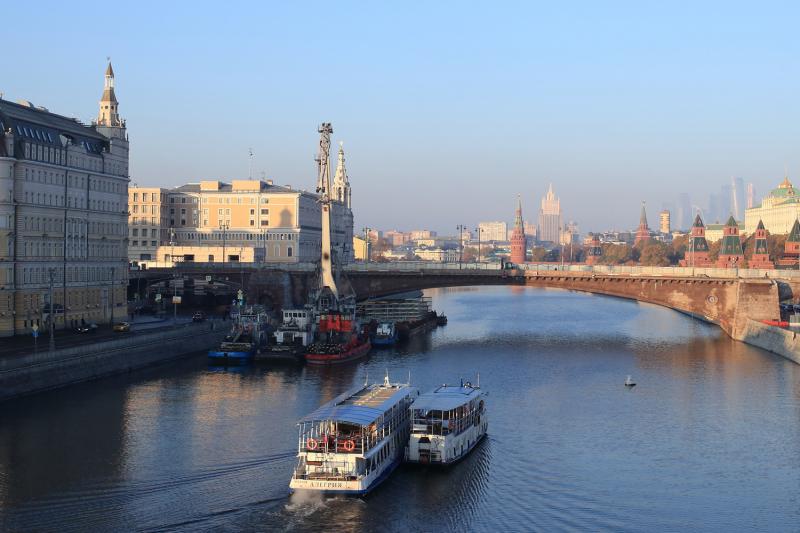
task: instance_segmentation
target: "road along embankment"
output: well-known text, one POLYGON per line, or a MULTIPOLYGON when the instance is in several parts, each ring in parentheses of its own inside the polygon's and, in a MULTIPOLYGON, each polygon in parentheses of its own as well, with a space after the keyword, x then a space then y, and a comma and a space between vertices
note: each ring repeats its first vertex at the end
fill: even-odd
POLYGON ((752 345, 780 355, 799 364, 800 364, 800 336, 798 332, 767 324, 752 319, 747 321, 742 341, 752 345))
POLYGON ((128 371, 156 364, 208 349, 221 341, 229 330, 222 325, 206 322, 198 324, 189 324, 173 329, 139 333, 110 340, 105 340, 90 344, 49 351, 45 350, 0 358, 0 401, 128 371))

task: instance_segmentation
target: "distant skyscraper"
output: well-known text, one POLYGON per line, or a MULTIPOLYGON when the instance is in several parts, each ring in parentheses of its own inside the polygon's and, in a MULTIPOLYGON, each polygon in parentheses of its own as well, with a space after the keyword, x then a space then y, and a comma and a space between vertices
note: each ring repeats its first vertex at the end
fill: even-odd
POLYGON ((732 205, 732 201, 733 193, 731 185, 725 185, 721 187, 721 191, 719 197, 719 208, 717 220, 719 221, 728 219, 733 214, 732 205))
POLYGON ((755 187, 753 183, 748 183, 746 191, 746 208, 749 209, 754 207, 755 201, 756 192, 755 187))
POLYGON ((708 211, 704 214, 706 219, 709 223, 713 223, 715 220, 719 220, 721 217, 720 213, 719 200, 719 195, 712 193, 709 196, 708 211))
POLYGON ((510 239, 511 243, 511 248, 510 259, 512 263, 519 264, 525 263, 526 259, 526 241, 522 212, 521 199, 518 198, 518 204, 516 212, 514 228, 510 239))
POLYGON ((692 211, 689 193, 680 193, 678 197, 676 219, 674 222, 677 228, 682 230, 688 228, 692 223, 692 211))
POLYGON ((539 219, 539 241, 548 242, 559 243, 560 237, 562 219, 559 199, 554 195, 552 184, 550 184, 546 196, 542 198, 539 219))
POLYGON ((744 183, 742 178, 738 177, 731 177, 731 213, 737 221, 742 219, 744 207, 744 183))
POLYGON ((671 232, 670 215, 670 210, 664 210, 660 212, 659 219, 660 223, 659 228, 660 233, 664 234, 668 234, 671 232))

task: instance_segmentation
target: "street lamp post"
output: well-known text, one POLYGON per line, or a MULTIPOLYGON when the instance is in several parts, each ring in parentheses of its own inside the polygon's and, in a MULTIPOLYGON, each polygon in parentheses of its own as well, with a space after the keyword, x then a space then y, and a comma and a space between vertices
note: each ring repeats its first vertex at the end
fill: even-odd
POLYGON ((478 261, 476 262, 480 263, 481 261, 481 238, 482 228, 479 226, 475 228, 478 238, 478 261))
POLYGON ((115 267, 110 267, 111 297, 111 305, 110 320, 113 328, 114 320, 115 296, 114 291, 115 293, 115 283, 114 279, 115 271, 115 267))
POLYGON ((457 230, 459 233, 459 269, 463 268, 462 267, 463 257, 463 233, 466 229, 466 226, 462 224, 457 225, 457 230))
POLYGON ((49 349, 51 352, 55 350, 54 329, 54 314, 55 308, 53 300, 54 277, 55 269, 51 267, 48 271, 49 275, 49 315, 48 319, 49 343, 49 349))
POLYGON ((226 261, 226 233, 229 226, 228 221, 219 221, 219 227, 222 232, 223 242, 223 267, 225 267, 226 261))

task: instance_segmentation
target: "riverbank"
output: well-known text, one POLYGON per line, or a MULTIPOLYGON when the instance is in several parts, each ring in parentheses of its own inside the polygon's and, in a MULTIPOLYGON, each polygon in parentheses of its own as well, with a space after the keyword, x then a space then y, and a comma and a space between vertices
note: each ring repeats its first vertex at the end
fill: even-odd
POLYGON ((0 358, 0 401, 137 369, 182 357, 188 354, 210 348, 222 340, 228 329, 212 321, 196 324, 190 323, 171 329, 165 329, 107 340, 49 351, 45 350, 0 358))
POLYGON ((775 326, 769 325, 753 320, 748 320, 745 329, 742 341, 749 344, 782 356, 800 365, 800 337, 798 337, 798 332, 775 326))

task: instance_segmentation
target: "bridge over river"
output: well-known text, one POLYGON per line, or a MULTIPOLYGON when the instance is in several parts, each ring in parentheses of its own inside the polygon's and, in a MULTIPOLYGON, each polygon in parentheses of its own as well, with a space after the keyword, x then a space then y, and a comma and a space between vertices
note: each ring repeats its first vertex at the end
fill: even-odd
MULTIPOLYGON (((462 263, 395 262, 388 263, 351 264, 343 268, 359 300, 414 290, 442 287, 491 285, 522 285, 566 289, 626 298, 665 306, 718 325, 734 339, 745 340, 748 321, 776 320, 780 318, 779 302, 800 295, 800 272, 783 270, 722 269, 713 268, 647 267, 529 264, 503 269, 498 264, 462 263)), ((185 291, 185 284, 234 292, 241 287, 250 297, 284 306, 303 304, 310 285, 316 282, 316 264, 300 263, 282 265, 187 263, 131 271, 131 285, 162 283, 166 292, 177 279, 185 291)))

